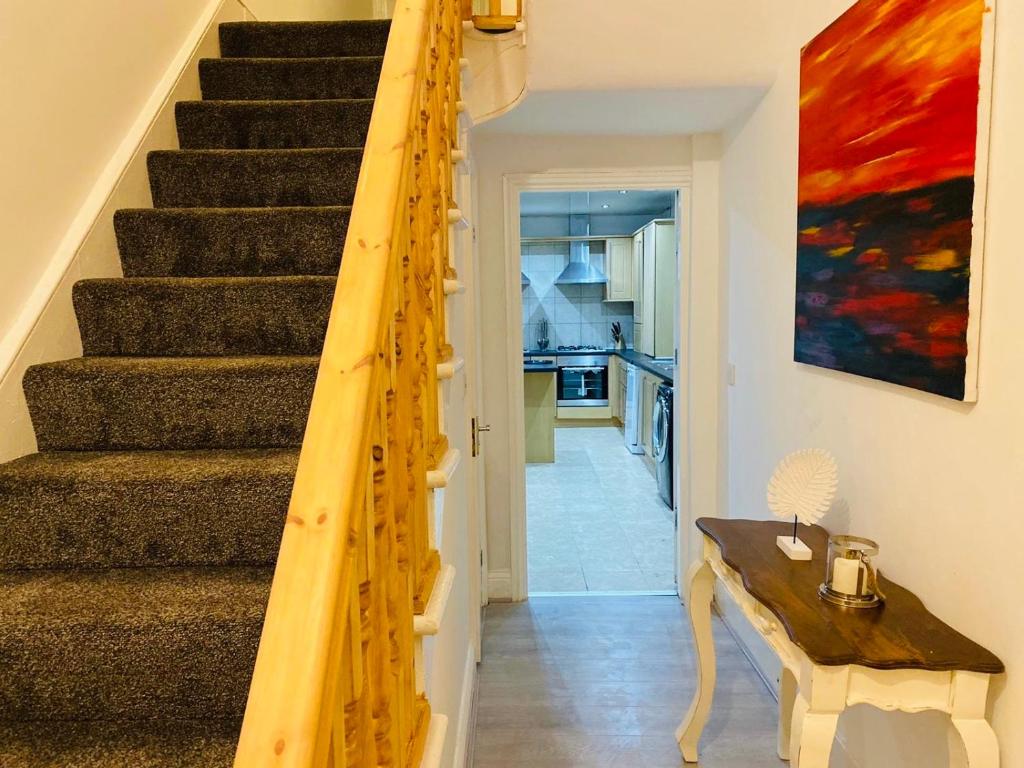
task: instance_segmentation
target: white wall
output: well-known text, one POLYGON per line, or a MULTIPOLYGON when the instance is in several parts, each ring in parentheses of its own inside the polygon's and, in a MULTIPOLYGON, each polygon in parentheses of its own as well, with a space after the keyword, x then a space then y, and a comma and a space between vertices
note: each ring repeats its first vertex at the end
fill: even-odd
MULTIPOLYGON (((476 383, 478 376, 476 348, 474 245, 471 231, 452 228, 452 266, 467 289, 446 299, 446 316, 449 342, 466 363, 451 380, 441 384, 443 426, 451 448, 460 451, 461 460, 447 488, 435 494, 435 542, 443 564, 455 567, 455 578, 439 634, 424 641, 424 666, 427 693, 432 712, 448 717, 448 726, 441 766, 462 768, 468 743, 480 627, 480 548, 477 509, 479 459, 472 456, 470 420, 476 415, 476 383)), ((455 180, 456 199, 461 200, 467 214, 472 215, 471 189, 473 180, 465 166, 457 166, 455 180)), ((462 131, 458 145, 469 148, 469 137, 462 131)))
MULTIPOLYGON (((687 166, 691 158, 690 137, 612 136, 527 136, 484 133, 475 138, 474 157, 478 188, 476 227, 480 264, 480 292, 483 406, 483 422, 491 424, 492 432, 483 437, 486 474, 488 558, 492 587, 506 584, 511 563, 509 498, 511 485, 507 414, 508 382, 511 375, 521 375, 521 371, 507 371, 506 345, 509 331, 506 326, 505 248, 503 178, 507 174, 571 169, 687 166)), ((499 591, 491 597, 509 597, 499 591)))
POLYGON ((4 233, 0 256, 0 352, 7 352, 0 359, 6 367, 12 345, 17 345, 26 328, 16 324, 32 292, 59 249, 67 231, 97 181, 210 0, 163 0, 159 2, 127 3, 122 0, 97 0, 81 3, 54 3, 8 0, 0 5, 0 70, 3 80, 4 118, 0 123, 0 231, 4 233))
MULTIPOLYGON (((35 437, 22 390, 22 376, 29 365, 81 355, 81 341, 71 300, 71 288, 78 279, 119 276, 121 271, 113 225, 113 213, 119 208, 151 206, 146 155, 152 149, 177 148, 174 101, 200 98, 197 59, 219 55, 217 24, 251 18, 238 0, 205 0, 190 19, 180 19, 183 30, 158 68, 144 67, 151 79, 137 84, 132 73, 122 74, 105 55, 95 54, 107 68, 110 80, 91 80, 74 75, 83 46, 67 45, 68 60, 61 59, 62 52, 50 51, 55 60, 32 75, 39 91, 51 94, 50 102, 41 105, 28 93, 26 110, 12 113, 0 128, 10 134, 31 134, 31 123, 48 109, 59 126, 45 125, 40 132, 58 133, 64 140, 23 157, 10 148, 0 159, 16 175, 0 194, 37 185, 32 159, 44 166, 56 157, 65 163, 65 177, 53 171, 51 197, 63 206, 49 209, 47 196, 17 201, 26 221, 47 220, 42 229, 28 231, 21 221, 8 221, 10 210, 0 211, 6 227, 31 249, 35 271, 26 268, 26 262, 15 250, 0 251, 0 277, 11 279, 0 283, 3 310, 11 316, 0 325, 0 462, 35 451, 35 437), (70 129, 78 119, 91 126, 128 123, 100 145, 93 130, 87 143, 70 129), (93 113, 91 104, 78 116, 80 93, 63 100, 62 82, 80 86, 93 96, 98 111, 93 113), (143 95, 142 103, 116 99, 122 79, 143 95), (64 183, 86 187, 81 199, 69 198, 64 183)), ((105 45, 112 55, 137 55, 137 36, 162 41, 168 30, 156 22, 162 19, 147 17, 129 29, 130 40, 106 31, 105 45)), ((32 18, 26 14, 14 20, 21 25, 13 33, 20 46, 32 38, 32 18)), ((111 4, 99 6, 109 27, 114 28, 111 4)), ((56 18, 59 34, 72 36, 56 18)))
MULTIPOLYGON (((723 231, 729 262, 729 357, 736 364, 737 382, 729 391, 729 512, 732 517, 765 518, 764 487, 775 463, 789 450, 816 445, 834 451, 841 468, 841 493, 850 510, 826 520, 827 526, 871 537, 881 543, 884 573, 916 591, 937 615, 1000 655, 1010 671, 1007 679, 997 682, 992 696, 994 723, 1001 741, 1003 766, 1024 766, 1024 678, 1024 605, 1019 594, 1023 571, 1018 546, 1024 532, 1019 511, 1019 483, 1024 474, 1024 406, 1020 397, 1024 373, 1024 319, 1020 299, 1024 284, 1019 231, 1024 155, 1019 137, 1024 130, 1024 61, 1017 42, 1024 36, 1024 4, 999 2, 984 285, 979 403, 971 407, 882 383, 792 363, 795 280, 798 65, 799 48, 851 4, 846 0, 794 3, 785 52, 777 81, 752 116, 726 137, 722 166, 723 231)), ((864 708, 844 716, 841 732, 855 765, 909 768, 946 764, 945 720, 936 717, 885 714, 864 708)))
POLYGON ((631 0, 625 14, 620 0, 534 0, 527 5, 529 87, 531 91, 669 89, 770 84, 786 30, 786 13, 780 12, 779 3, 762 0, 721 0, 712 4, 703 0, 631 0))
MULTIPOLYGON (((471 581, 477 577, 475 541, 471 535, 472 525, 469 517, 472 513, 469 431, 468 425, 471 404, 466 401, 466 377, 468 372, 464 367, 451 381, 441 385, 450 447, 460 450, 462 459, 451 484, 434 498, 441 500, 435 508, 436 538, 442 564, 455 566, 456 576, 439 634, 425 640, 424 652, 427 693, 433 713, 445 715, 449 719, 442 766, 454 766, 454 754, 465 748, 466 724, 475 676, 475 660, 474 633, 479 609, 472 595, 471 581)), ((467 306, 461 296, 449 301, 449 325, 454 331, 465 318, 467 306)), ((455 332, 449 339, 460 353, 464 347, 465 333, 455 332)))
POLYGON ((374 19, 377 10, 382 10, 381 17, 391 16, 387 9, 393 8, 394 0, 245 0, 245 4, 259 21, 314 21, 348 19, 374 19))

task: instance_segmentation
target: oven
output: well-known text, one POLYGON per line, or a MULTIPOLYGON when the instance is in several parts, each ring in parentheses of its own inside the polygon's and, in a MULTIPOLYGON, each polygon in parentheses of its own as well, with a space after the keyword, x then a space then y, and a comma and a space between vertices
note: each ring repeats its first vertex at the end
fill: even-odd
POLYGON ((608 405, 608 363, 609 359, 607 355, 589 355, 585 356, 558 356, 556 362, 558 368, 557 377, 557 405, 563 407, 599 407, 608 405))

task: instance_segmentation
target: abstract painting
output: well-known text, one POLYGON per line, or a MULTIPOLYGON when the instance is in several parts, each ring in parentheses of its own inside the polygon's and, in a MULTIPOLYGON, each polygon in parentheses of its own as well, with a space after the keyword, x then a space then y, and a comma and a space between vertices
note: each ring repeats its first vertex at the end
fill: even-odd
POLYGON ((894 383, 959 400, 976 401, 980 282, 991 88, 992 0, 860 0, 801 51, 795 360, 894 383))

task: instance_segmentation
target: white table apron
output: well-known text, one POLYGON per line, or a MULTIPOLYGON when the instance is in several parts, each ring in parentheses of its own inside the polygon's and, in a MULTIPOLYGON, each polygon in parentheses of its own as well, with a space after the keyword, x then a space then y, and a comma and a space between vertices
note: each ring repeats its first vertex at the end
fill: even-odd
POLYGON ((690 709, 675 734, 685 762, 698 762, 698 743, 711 711, 716 675, 715 652, 711 622, 716 577, 783 664, 779 696, 778 756, 796 768, 827 768, 839 717, 845 707, 867 703, 883 710, 913 712, 936 710, 950 714, 955 732, 965 745, 969 768, 999 768, 998 740, 985 716, 990 674, 964 671, 941 672, 911 669, 880 670, 857 665, 825 666, 816 664, 791 640, 774 615, 746 591, 740 575, 723 561, 718 544, 704 535, 704 556, 689 570, 687 601, 698 655, 697 688, 690 709))

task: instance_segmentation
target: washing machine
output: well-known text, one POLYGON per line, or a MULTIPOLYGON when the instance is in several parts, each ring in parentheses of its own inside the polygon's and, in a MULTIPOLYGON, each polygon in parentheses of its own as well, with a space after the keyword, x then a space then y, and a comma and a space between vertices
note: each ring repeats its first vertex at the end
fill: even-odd
POLYGON ((673 387, 664 383, 658 389, 652 416, 652 449, 659 494, 666 505, 671 509, 673 504, 673 387))

